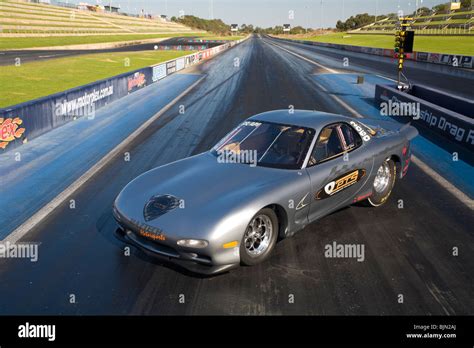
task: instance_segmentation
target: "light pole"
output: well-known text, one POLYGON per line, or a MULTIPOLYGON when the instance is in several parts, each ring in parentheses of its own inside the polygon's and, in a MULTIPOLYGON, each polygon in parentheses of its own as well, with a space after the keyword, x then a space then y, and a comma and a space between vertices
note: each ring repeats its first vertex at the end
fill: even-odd
POLYGON ((320 17, 320 23, 321 33, 323 30, 323 0, 321 0, 321 4, 320 17))
POLYGON ((345 0, 342 0, 342 18, 344 21, 345 17, 345 0))
POLYGON ((310 5, 305 5, 304 7, 306 14, 306 26, 305 30, 307 34, 311 21, 311 9, 310 5))
MULTIPOLYGON (((306 5, 305 4, 304 9, 307 17, 308 6, 306 5)), ((306 26, 305 30, 306 34, 308 32, 308 28, 306 26)), ((306 21, 307 22, 306 25, 308 22, 308 18, 306 21)))
POLYGON ((376 0, 375 9, 375 14, 374 25, 377 21, 378 7, 378 0, 376 0))

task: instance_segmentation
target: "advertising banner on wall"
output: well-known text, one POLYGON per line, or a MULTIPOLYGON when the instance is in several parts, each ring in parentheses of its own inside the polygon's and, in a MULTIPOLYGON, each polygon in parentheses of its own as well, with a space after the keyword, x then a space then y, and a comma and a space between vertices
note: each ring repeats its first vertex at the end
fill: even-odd
POLYGON ((394 52, 395 54, 394 50, 390 49, 384 49, 383 51, 383 55, 387 57, 394 57, 394 52))
POLYGON ((180 58, 176 60, 176 70, 179 71, 185 68, 185 60, 184 58, 180 58))
POLYGON ((23 122, 22 118, 17 117, 13 118, 11 117, 9 118, 0 118, 0 149, 5 149, 11 143, 17 140, 21 140, 26 129, 22 126, 23 122))
POLYGON ((161 65, 153 66, 152 75, 152 81, 155 82, 167 76, 166 64, 159 64, 161 65))
POLYGON ((176 72, 176 61, 174 60, 166 63, 167 75, 169 75, 175 72, 176 72))
POLYGON ((440 56, 439 63, 441 64, 453 66, 458 67, 468 68, 472 68, 473 66, 473 58, 472 56, 452 55, 446 54, 444 54, 440 56))
POLYGON ((428 60, 429 53, 423 52, 418 52, 417 57, 417 61, 425 62, 429 61, 428 60))
POLYGON ((147 79, 145 74, 143 71, 139 71, 127 77, 127 89, 129 93, 133 92, 147 85, 147 79))
POLYGON ((2 138, 0 142, 8 142, 8 145, 0 145, 0 148, 12 148, 22 144, 25 139, 32 139, 48 131, 78 118, 83 117, 94 118, 96 110, 128 94, 127 85, 127 77, 122 75, 114 78, 101 81, 90 84, 28 102, 22 103, 9 108, 0 110, 0 127, 4 130, 2 138), (21 129, 25 129, 21 134, 17 131, 21 129), (12 125, 14 124, 18 125, 16 129, 12 125))
POLYGON ((440 56, 442 55, 435 53, 430 53, 428 57, 428 62, 435 63, 439 63, 440 59, 440 56))

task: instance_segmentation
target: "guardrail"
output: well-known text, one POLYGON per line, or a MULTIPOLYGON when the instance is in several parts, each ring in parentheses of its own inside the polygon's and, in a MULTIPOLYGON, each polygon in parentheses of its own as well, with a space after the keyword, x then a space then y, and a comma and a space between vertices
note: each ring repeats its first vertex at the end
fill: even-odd
MULTIPOLYGON (((412 53, 406 54, 406 59, 423 62, 436 64, 449 65, 454 67, 474 69, 474 56, 452 54, 421 52, 414 52, 412 53)), ((276 37, 272 37, 276 39, 289 42, 295 42, 307 45, 318 46, 343 50, 347 51, 356 52, 381 56, 396 58, 394 49, 372 48, 374 47, 359 46, 325 43, 310 41, 285 39, 276 37)))
POLYGON ((51 95, 5 108, 0 108, 0 148, 4 151, 12 149, 53 129, 61 126, 80 117, 94 118, 96 110, 109 104, 168 76, 218 54, 242 42, 247 38, 239 40, 233 41, 211 48, 178 58, 140 69, 125 73, 51 95))

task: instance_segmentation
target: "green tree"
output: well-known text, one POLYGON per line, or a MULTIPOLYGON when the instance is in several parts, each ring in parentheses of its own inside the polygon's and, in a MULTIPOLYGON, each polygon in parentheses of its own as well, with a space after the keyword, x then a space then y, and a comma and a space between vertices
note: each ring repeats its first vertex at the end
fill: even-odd
POLYGON ((203 30, 214 33, 220 35, 230 35, 230 27, 221 20, 219 19, 208 20, 204 19, 191 15, 187 15, 180 18, 172 17, 171 20, 182 24, 195 29, 203 30))
POLYGON ((291 34, 301 34, 306 32, 306 29, 301 26, 297 26, 293 28, 291 28, 290 33, 291 34))
MULTIPOLYGON (((364 14, 358 14, 354 16, 349 17, 346 21, 342 22, 343 21, 338 21, 336 24, 336 28, 339 30, 343 31, 352 30, 369 24, 374 22, 375 20, 375 16, 372 16, 367 13, 362 13, 364 14)), ((377 20, 381 20, 382 19, 387 17, 385 16, 377 16, 377 20)))
POLYGON ((464 9, 470 9, 474 7, 474 1, 472 0, 461 0, 461 7, 464 9))
POLYGON ((445 4, 440 4, 433 7, 433 11, 440 12, 444 12, 449 10, 450 8, 450 4, 448 3, 443 3, 445 4))
POLYGON ((417 15, 420 16, 427 16, 431 14, 431 10, 429 8, 425 7, 422 7, 418 9, 417 15))

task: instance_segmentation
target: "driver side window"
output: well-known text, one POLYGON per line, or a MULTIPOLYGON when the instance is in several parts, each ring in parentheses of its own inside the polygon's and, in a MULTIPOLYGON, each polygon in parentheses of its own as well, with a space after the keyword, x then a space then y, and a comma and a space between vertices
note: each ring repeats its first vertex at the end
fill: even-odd
POLYGON ((313 150, 312 155, 310 161, 310 165, 312 165, 323 161, 336 156, 344 152, 344 149, 341 143, 340 138, 338 134, 338 126, 340 126, 336 124, 327 127, 322 130, 317 141, 313 150))
POLYGON ((316 164, 339 156, 360 146, 362 142, 362 140, 359 135, 355 133, 351 126, 345 123, 340 123, 336 124, 333 124, 326 127, 321 131, 309 160, 308 166, 312 166, 316 164))

